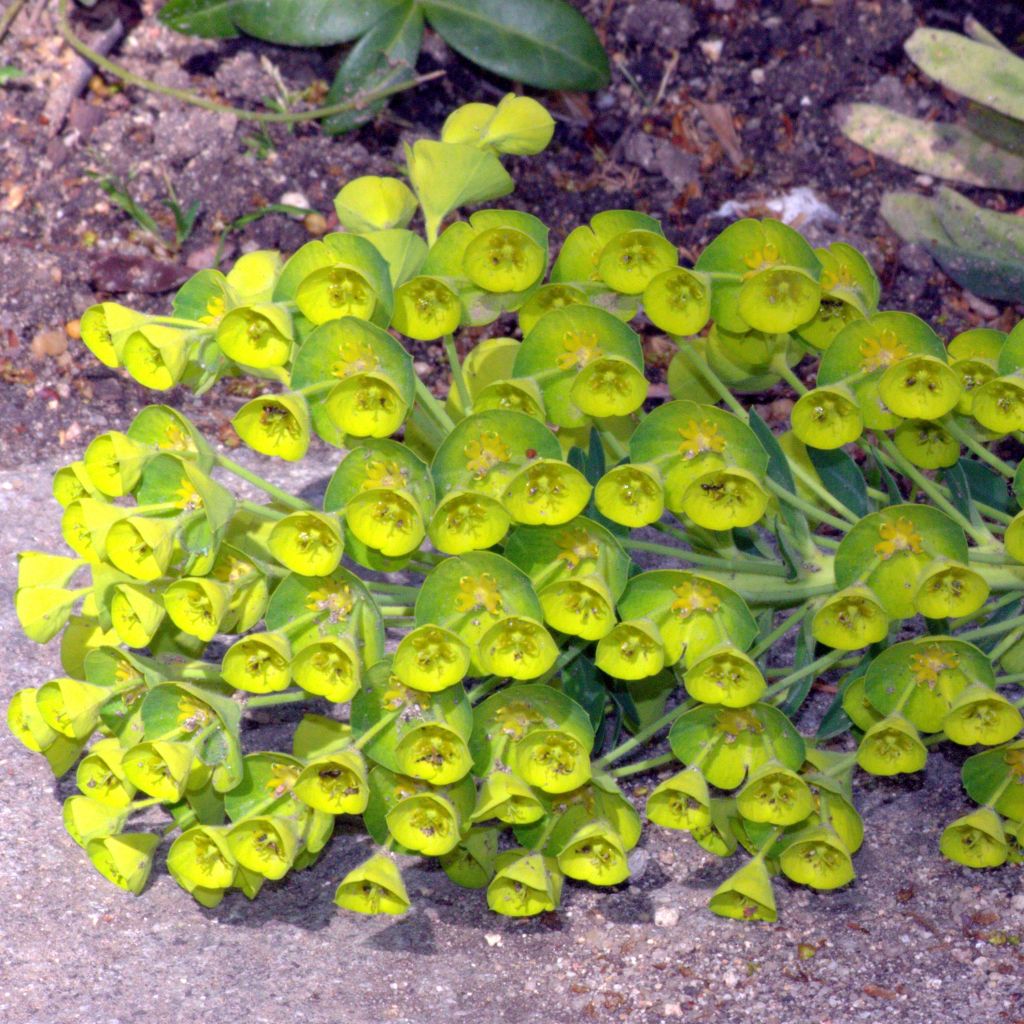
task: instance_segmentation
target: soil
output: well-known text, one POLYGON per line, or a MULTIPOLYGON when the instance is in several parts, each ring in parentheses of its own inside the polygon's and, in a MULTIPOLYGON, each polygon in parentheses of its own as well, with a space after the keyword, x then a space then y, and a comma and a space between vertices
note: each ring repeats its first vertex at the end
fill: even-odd
MULTIPOLYGON (((958 785, 958 752, 942 747, 923 775, 904 780, 859 779, 857 801, 870 827, 855 885, 830 895, 779 884, 780 923, 755 927, 714 918, 703 905, 732 867, 706 854, 688 838, 649 827, 637 853, 635 880, 608 893, 569 885, 562 912, 521 923, 484 913, 482 897, 454 889, 438 871, 412 863, 407 874, 416 909, 398 922, 355 919, 333 910, 332 888, 366 847, 355 833, 338 837, 315 868, 268 888, 253 905, 234 895, 212 912, 198 907, 161 871, 136 901, 100 880, 60 826, 62 785, 0 729, 0 900, 0 1018, 10 1024, 123 1024, 244 1019, 339 1024, 417 1021, 572 1022, 756 1021, 762 1024, 953 1021, 1010 1024, 1024 1020, 1024 906, 1019 867, 972 873, 938 857, 941 827, 970 808, 958 785)), ((0 518, 0 591, 13 592, 18 549, 59 549, 58 523, 47 498, 50 475, 103 429, 122 429, 153 395, 99 364, 64 330, 90 303, 106 298, 151 311, 168 309, 170 293, 189 273, 212 264, 225 225, 270 203, 302 201, 328 215, 336 189, 354 175, 394 172, 403 142, 436 131, 458 103, 498 97, 507 89, 430 39, 419 70, 444 70, 444 78, 399 98, 370 126, 336 139, 309 125, 266 131, 98 76, 71 96, 77 63, 55 32, 51 2, 29 0, 0 47, 0 62, 25 68, 28 77, 0 89, 0 518), (202 203, 194 230, 179 250, 144 232, 100 190, 95 175, 120 177, 171 239, 174 225, 162 197, 202 203)), ((968 326, 1010 326, 1023 310, 967 296, 918 249, 901 245, 878 215, 880 197, 893 187, 928 191, 935 182, 874 158, 842 138, 834 118, 841 104, 869 98, 920 116, 952 116, 951 97, 919 75, 902 53, 902 42, 918 23, 957 29, 968 10, 1011 44, 1024 34, 1024 8, 1011 2, 654 0, 591 0, 577 4, 602 33, 613 61, 613 85, 596 95, 555 97, 559 131, 545 155, 510 162, 518 190, 506 203, 544 218, 556 240, 601 209, 629 206, 655 214, 689 258, 729 222, 721 206, 736 199, 756 214, 768 200, 807 186, 832 212, 798 225, 814 244, 846 239, 867 252, 883 282, 883 307, 913 310, 949 337, 968 326)), ((243 105, 274 94, 278 77, 291 92, 329 83, 338 57, 242 40, 217 42, 178 37, 155 22, 156 4, 101 3, 74 15, 80 33, 94 39, 121 20, 112 56, 139 74, 243 105)), ((55 655, 21 638, 8 599, 0 612, 7 653, 4 695, 50 677, 55 655)), ((176 390, 166 397, 225 445, 234 443, 228 420, 249 393, 238 381, 222 383, 200 401, 176 390)), ((310 238, 302 220, 271 214, 226 237, 224 262, 253 247, 293 250, 310 238)), ((441 391, 447 382, 430 346, 418 346, 418 371, 441 391)), ((1024 196, 964 190, 993 208, 1017 210, 1024 196)), ((282 469, 278 482, 316 485, 326 468, 282 469)), ((252 721, 251 750, 280 741, 270 725, 252 721)), ((654 370, 665 360, 665 343, 648 330, 644 343, 654 370)))

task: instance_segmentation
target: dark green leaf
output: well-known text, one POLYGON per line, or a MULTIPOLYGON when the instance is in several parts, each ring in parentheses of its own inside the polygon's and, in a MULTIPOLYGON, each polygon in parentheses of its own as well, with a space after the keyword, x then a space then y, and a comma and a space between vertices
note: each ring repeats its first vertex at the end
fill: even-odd
POLYGON ((807 453, 826 489, 848 508, 859 516, 867 515, 871 511, 864 476, 854 461, 843 449, 823 450, 807 447, 807 453))
POLYGON ((904 499, 897 483, 891 473, 881 460, 875 458, 874 460, 878 473, 879 481, 889 497, 888 505, 902 504, 904 499))
POLYGON ((1012 513, 1012 504, 1005 479, 995 470, 975 459, 960 458, 959 465, 965 477, 972 498, 976 501, 1006 513, 1012 513))
POLYGON ((494 73, 544 89, 595 90, 607 85, 610 76, 607 57, 597 37, 585 19, 564 0, 518 0, 514 4, 504 0, 421 0, 421 5, 432 27, 459 53, 494 73))
MULTIPOLYGON (((796 495, 796 485, 786 456, 771 430, 755 410, 751 408, 748 420, 750 427, 768 456, 767 474, 769 478, 790 494, 796 495)), ((779 506, 781 515, 779 537, 784 532, 788 533, 792 549, 797 552, 797 563, 803 561, 798 552, 806 550, 810 543, 810 533, 806 519, 802 513, 786 502, 780 501, 779 506)))
MULTIPOLYGON (((411 0, 402 0, 401 4, 387 13, 354 45, 339 68, 327 98, 327 104, 340 103, 366 93, 395 86, 412 79, 416 72, 416 64, 422 42, 424 24, 422 12, 411 0)), ((325 130, 333 134, 346 132, 374 118, 388 100, 381 98, 346 113, 339 114, 324 121, 325 130)))
MULTIPOLYGON (((813 618, 809 616, 804 619, 798 634, 792 670, 796 671, 805 667, 814 660, 816 643, 811 630, 813 618)), ((795 682, 787 692, 785 701, 779 706, 782 713, 791 718, 799 711, 811 689, 817 676, 812 672, 795 682)))
POLYGON ((842 734, 852 728, 852 722, 843 707, 843 697, 851 685, 859 678, 865 674, 873 659, 875 653, 869 650, 855 667, 842 679, 837 692, 819 724, 815 737, 818 741, 829 739, 842 734))
POLYGON ((161 22, 178 32, 208 38, 229 38, 238 35, 233 15, 234 10, 241 6, 243 0, 170 0, 159 11, 158 18, 161 22))
POLYGON ((973 500, 968 480, 962 465, 964 460, 962 458, 958 463, 943 470, 943 482, 949 487, 954 504, 957 509, 968 514, 972 523, 977 526, 982 524, 981 517, 973 500))
POLYGON ((578 657, 562 671, 562 690, 586 710, 595 733, 600 729, 604 716, 605 706, 608 695, 603 684, 599 681, 596 667, 590 659, 585 657, 578 657))

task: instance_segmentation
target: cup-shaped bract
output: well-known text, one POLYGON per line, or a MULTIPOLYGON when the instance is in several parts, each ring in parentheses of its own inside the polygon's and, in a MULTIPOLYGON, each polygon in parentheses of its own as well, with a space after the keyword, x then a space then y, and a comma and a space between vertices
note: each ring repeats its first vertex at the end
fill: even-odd
POLYGON ((681 504, 681 511, 697 525, 709 530, 721 531, 752 526, 762 518, 768 505, 769 495, 752 472, 738 468, 716 470, 705 474, 692 482, 684 493, 681 504))
POLYGON ((241 306, 226 313, 217 328, 215 338, 219 347, 228 358, 244 366, 260 370, 285 366, 290 359, 293 345, 293 330, 291 318, 284 308, 278 305, 263 303, 250 306, 241 306))
POLYGON ((583 414, 598 418, 627 416, 641 407, 647 395, 648 387, 646 376, 629 360, 618 356, 608 355, 591 360, 579 371, 572 383, 569 394, 571 399, 583 414))
POLYGON ((341 262, 332 265, 314 270, 301 280, 295 294, 295 302, 299 310, 308 320, 317 325, 345 317, 355 317, 362 320, 371 320, 379 298, 362 268, 341 262))
POLYGON ((48 747, 62 734, 48 724, 40 712, 37 704, 38 692, 37 688, 23 688, 13 694, 8 704, 6 718, 8 728, 14 737, 33 753, 41 753, 48 747))
POLYGON ((119 352, 129 334, 149 319, 146 315, 114 302, 105 302, 90 306, 83 314, 80 320, 80 330, 82 341, 99 361, 108 367, 115 368, 121 365, 119 352))
POLYGON ((776 761, 769 761, 753 771, 737 796, 737 809, 744 818, 750 821, 788 827, 803 821, 813 810, 813 798, 807 783, 796 773, 776 761))
POLYGON ((470 654, 468 646, 453 632, 429 623, 416 628, 405 634, 399 644, 394 656, 392 671, 408 687, 429 692, 438 692, 463 681, 470 667, 470 654))
POLYGON ((497 543, 505 536, 511 523, 511 516, 500 501, 485 494, 464 492, 448 495, 440 502, 431 519, 429 533, 431 541, 438 550, 449 555, 465 554, 470 551, 487 549, 497 543))
POLYGON ((581 578, 557 580, 542 589, 538 595, 543 609, 546 623, 555 630, 587 640, 599 640, 610 632, 615 623, 615 612, 614 599, 603 577, 596 573, 581 578))
POLYGON ((310 414, 305 400, 300 394, 287 393, 279 395, 264 395, 245 404, 232 419, 232 425, 239 436, 248 446, 261 454, 279 457, 287 461, 299 461, 306 455, 310 440, 310 414))
POLYGON ((744 707, 758 701, 766 688, 765 680, 760 670, 752 659, 731 644, 724 644, 713 648, 690 664, 683 678, 687 693, 696 700, 708 704, 720 704, 726 707, 744 707))
POLYGON ((369 797, 366 763, 359 751, 349 748, 318 757, 303 769, 294 787, 295 794, 305 803, 316 810, 332 815, 343 814, 360 814, 365 811, 369 797))
POLYGON ((163 593, 163 600, 169 618, 182 632, 208 642, 220 631, 228 611, 233 588, 229 585, 208 577, 186 577, 170 584, 163 593))
POLYGON ((485 291, 502 293, 525 291, 537 282, 543 273, 547 258, 546 249, 532 236, 514 225, 488 227, 476 233, 464 250, 462 265, 463 271, 473 284, 485 291))
POLYGON ((827 890, 841 887, 854 879, 855 875, 850 854, 840 838, 832 828, 823 825, 800 833, 784 849, 780 858, 780 865, 784 874, 793 881, 817 889, 827 890))
POLYGON ((656 625, 650 619, 638 618, 618 623, 598 641, 595 656, 595 662, 598 668, 614 678, 629 681, 643 679, 657 674, 665 666, 666 658, 665 646, 656 625))
POLYGON ((739 292, 736 310, 745 322, 755 329, 769 333, 786 333, 812 319, 819 308, 821 288, 813 276, 802 269, 781 267, 769 267, 762 270, 755 270, 746 278, 739 292))
POLYGON ((458 327, 463 315, 462 302, 457 292, 443 279, 426 275, 419 275, 405 282, 396 289, 394 298, 395 304, 392 320, 393 328, 407 337, 422 341, 434 340, 453 333, 458 327))
POLYGON ((965 746, 976 745, 994 746, 1012 740, 1024 725, 1024 719, 1017 707, 1001 694, 985 685, 975 684, 964 688, 956 697, 942 723, 943 730, 952 742, 965 746))
POLYGON ((619 233, 610 239, 601 251, 597 265, 597 272, 603 282, 614 290, 624 294, 637 295, 642 294, 654 278, 678 265, 677 248, 661 234, 643 229, 634 229, 619 233))
POLYGON ((348 503, 345 510, 346 524, 356 538, 368 547, 388 557, 402 557, 418 549, 426 534, 422 511, 415 497, 410 492, 385 488, 379 488, 363 491, 348 503))
POLYGON ((584 824, 573 832, 558 849, 556 857, 560 870, 568 877, 588 882, 595 885, 616 885, 626 880, 630 874, 626 851, 621 838, 609 822, 599 819, 584 824))
POLYGON ((85 757, 80 761, 76 770, 76 783, 80 791, 94 800, 115 807, 124 807, 130 804, 136 790, 126 777, 123 766, 124 749, 118 739, 111 737, 94 743, 85 757))
POLYGON ((539 458, 524 467, 512 477, 501 496, 502 503, 515 522, 530 525, 558 525, 568 522, 583 512, 589 500, 592 488, 582 473, 569 464, 556 459, 539 458))
POLYGON ((148 645, 165 617, 166 612, 161 593, 155 588, 143 584, 123 583, 115 586, 111 595, 110 608, 111 623, 120 641, 130 648, 143 648, 148 645))
POLYGON ((540 622, 526 616, 508 616, 499 620, 486 631, 480 639, 478 647, 480 664, 485 672, 518 680, 530 680, 541 676, 553 666, 558 656, 558 648, 550 634, 540 622))
POLYGON ((394 839, 403 846, 426 856, 440 856, 452 850, 459 842, 462 824, 458 810, 452 802, 440 792, 423 791, 399 801, 386 815, 387 827, 394 839))
POLYGON ((924 570, 918 579, 914 600, 915 609, 926 618, 938 619, 970 616, 982 608, 988 598, 990 590, 987 580, 977 571, 965 565, 954 563, 946 559, 939 559, 924 570))
POLYGON ((161 841, 161 835, 143 832, 136 832, 93 838, 86 843, 86 850, 90 860, 96 869, 113 884, 137 896, 144 888, 152 869, 154 852, 161 841))
POLYGON ((272 815, 259 815, 244 818, 233 825, 227 835, 228 846, 232 855, 239 865, 270 880, 280 880, 291 868, 301 849, 301 840, 294 821, 288 818, 272 815))
POLYGON ((45 587, 22 587, 15 592, 14 599, 16 614, 20 625, 27 637, 37 643, 47 643, 65 626, 69 619, 74 605, 80 600, 82 595, 74 591, 45 587))
POLYGON ((473 760, 465 739, 454 729, 440 722, 426 722, 414 726, 404 732, 395 750, 395 760, 399 771, 411 777, 422 779, 436 786, 450 785, 467 775, 472 765, 473 760))
POLYGON ((760 857, 746 863, 720 885, 709 901, 709 909, 720 916, 749 921, 753 920, 773 922, 778 918, 769 870, 760 857))
POLYGON ((799 398, 793 408, 791 415, 792 430, 799 440, 810 447, 827 450, 836 449, 857 440, 863 432, 864 422, 857 402, 853 394, 844 386, 816 387, 799 398))
POLYGON ((148 460, 154 456, 152 450, 135 441, 127 435, 116 431, 109 431, 94 438, 87 448, 83 460, 85 469, 96 490, 109 497, 118 497, 126 495, 135 487, 148 460))
POLYGON ((914 773, 923 769, 927 759, 927 751, 913 725, 901 715, 891 715, 873 724, 866 730, 857 752, 857 764, 870 774, 888 776, 906 773, 914 773))
POLYGON ((406 184, 398 178, 370 175, 364 175, 348 181, 335 196, 334 205, 340 224, 354 232, 369 232, 406 227, 414 215, 418 205, 415 196, 406 184))
POLYGON ((251 693, 263 694, 278 692, 287 688, 291 680, 290 664, 291 650, 287 637, 281 633, 266 632, 248 635, 238 640, 227 650, 222 660, 221 675, 224 680, 236 689, 251 693))
POLYGON ((531 916, 554 910, 559 906, 564 877, 554 858, 545 856, 540 852, 520 849, 506 851, 499 855, 495 864, 495 874, 487 889, 487 903, 491 910, 506 916, 518 917, 531 916))
POLYGON ((133 578, 147 582, 158 579, 166 573, 174 551, 179 524, 176 518, 149 517, 136 515, 120 518, 110 526, 105 538, 105 555, 111 564, 133 578))
POLYGON ((203 906, 214 907, 220 903, 226 889, 235 883, 238 867, 229 846, 226 827, 199 825, 188 829, 175 839, 167 853, 167 868, 172 877, 203 906))
POLYGON ((811 626, 813 636, 818 642, 839 650, 858 650, 881 641, 887 636, 890 620, 884 609, 869 588, 862 585, 853 585, 828 596, 814 613, 811 626))
POLYGON ((523 740, 515 744, 513 758, 515 772, 528 784, 549 793, 566 793, 584 784, 591 776, 590 753, 576 737, 562 730, 541 728, 530 731, 523 740))
POLYGON ((187 787, 194 756, 194 746, 190 743, 171 740, 156 740, 139 743, 127 750, 123 757, 123 770, 128 781, 140 791, 163 802, 175 803, 181 799, 187 787))
POLYGON ((96 800, 91 797, 79 794, 68 797, 63 803, 63 820, 65 828, 71 838, 80 846, 85 848, 89 840, 98 836, 109 836, 119 833, 127 818, 128 812, 125 806, 116 806, 96 800))
POLYGON ((684 769, 658 785, 647 798, 646 813, 649 820, 661 826, 684 831, 708 827, 711 823, 711 802, 707 782, 698 769, 684 769))
POLYGON ((949 824, 944 830, 939 845, 942 855, 955 862, 973 868, 987 868, 998 867, 1006 862, 1009 852, 1009 846, 1001 817, 991 808, 983 807, 949 824))
POLYGON ((72 739, 85 740, 94 730, 98 722, 101 708, 113 695, 108 688, 69 678, 58 678, 45 683, 36 693, 35 706, 45 723, 55 732, 72 739))
POLYGON ((188 365, 196 334, 183 327, 152 323, 145 323, 129 333, 120 351, 121 362, 126 370, 138 383, 152 390, 168 390, 180 382, 188 365))
POLYGON ((624 464, 612 468, 602 476, 595 486, 594 499, 598 511, 613 522, 635 529, 657 522, 661 519, 665 508, 665 495, 661 476, 656 466, 648 464, 624 464))
POLYGON ((409 407, 395 382, 386 374, 375 372, 365 372, 349 375, 330 390, 324 402, 325 414, 340 434, 361 438, 365 437, 382 438, 392 435, 403 422, 409 407))
POLYGON ((649 281, 643 292, 644 311, 655 326, 671 335, 684 336, 697 334, 707 324, 711 310, 711 282, 706 276, 682 267, 673 267, 658 274, 649 281))
POLYGON ((545 314, 553 310, 573 305, 587 304, 588 298, 586 293, 573 285, 561 283, 550 283, 541 285, 531 291, 517 312, 520 329, 525 337, 545 314))
MULTIPOLYGON (((451 120, 461 112, 457 110, 446 122, 441 138, 446 141, 466 141, 510 155, 534 155, 543 151, 549 144, 553 135, 555 122, 544 106, 531 97, 508 93, 499 102, 481 128, 477 138, 448 138, 445 132, 455 132, 457 122, 451 120)), ((473 108, 489 106, 482 104, 469 104, 473 108)))
POLYGON ((343 540, 339 522, 336 516, 314 510, 303 510, 290 513, 274 523, 268 538, 268 549, 280 563, 290 570, 306 576, 327 576, 340 564, 343 551, 343 540))
POLYGON ((546 814, 544 805, 529 785, 517 776, 506 770, 497 769, 487 774, 482 780, 472 818, 474 822, 495 819, 510 825, 526 825, 540 820, 546 814))
POLYGON ((309 693, 323 697, 334 703, 340 703, 351 699, 359 689, 361 677, 361 668, 359 656, 352 642, 344 637, 324 636, 307 644, 295 653, 291 665, 291 674, 296 683, 309 693))
POLYGON ((900 361, 888 367, 878 381, 879 394, 886 405, 895 415, 910 419, 933 420, 941 417, 955 408, 961 395, 959 377, 943 360, 929 355, 917 355, 900 361))
POLYGON ((486 887, 494 876, 495 866, 498 855, 498 840, 499 832, 498 828, 478 827, 470 830, 454 849, 440 858, 441 865, 450 880, 466 888, 479 889, 486 887))
POLYGON ((370 915, 380 914, 401 915, 409 909, 410 901, 399 869, 393 858, 385 852, 378 852, 348 873, 338 886, 334 899, 335 904, 343 909, 370 915))
POLYGON ((913 465, 926 469, 933 469, 949 468, 956 464, 960 456, 960 443, 948 433, 937 423, 921 419, 911 419, 903 422, 894 432, 893 440, 897 448, 913 465))
POLYGON ((1012 431, 1024 430, 1024 378, 1017 375, 1008 375, 994 378, 973 391, 973 399, 971 413, 976 421, 988 430, 1000 436, 1012 431))

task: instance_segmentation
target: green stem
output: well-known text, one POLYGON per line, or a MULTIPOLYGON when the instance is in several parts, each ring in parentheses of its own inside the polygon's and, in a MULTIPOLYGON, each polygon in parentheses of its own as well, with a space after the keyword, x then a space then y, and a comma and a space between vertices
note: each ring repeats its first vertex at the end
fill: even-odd
POLYGON ((274 706, 300 702, 315 699, 313 695, 304 690, 292 688, 288 690, 275 693, 253 696, 246 699, 244 707, 248 710, 255 708, 274 706))
POLYGON ((469 700, 472 705, 478 703, 500 687, 506 680, 505 676, 491 675, 481 680, 469 694, 469 700))
POLYGON ((762 700, 775 696, 791 688, 793 684, 812 674, 822 673, 846 656, 847 652, 839 650, 833 650, 805 666, 788 674, 767 688, 762 700))
POLYGON ((674 753, 667 753, 619 767, 607 773, 616 778, 621 778, 647 771, 672 763, 676 760, 674 753))
POLYGON ((621 460, 629 458, 629 451, 627 446, 616 436, 610 430, 602 429, 599 432, 603 443, 610 449, 617 459, 621 460))
POLYGON ((190 810, 178 821, 173 821, 160 833, 164 839, 175 831, 179 829, 183 832, 195 825, 198 821, 196 813, 190 810))
POLYGON ((281 510, 272 508, 270 506, 246 500, 240 500, 237 504, 240 509, 247 511, 254 515, 268 520, 277 521, 284 517, 287 513, 281 510))
POLYGON ((755 659, 769 649, 772 645, 796 626, 812 611, 809 603, 804 605, 784 618, 782 622, 763 638, 759 642, 749 653, 750 659, 755 659))
POLYGON ((971 641, 1008 633, 1024 624, 1024 613, 1002 621, 963 632, 957 635, 957 639, 971 641))
POLYGON ((997 677, 996 682, 997 686, 1008 685, 1019 685, 1024 682, 1024 673, 1017 673, 1015 674, 1008 674, 997 677))
POLYGON ((136 74, 108 59, 87 45, 71 28, 68 16, 69 0, 59 0, 57 11, 57 26, 60 34, 70 47, 91 63, 128 84, 136 86, 150 92, 175 98, 186 103, 219 113, 229 113, 241 120, 263 123, 293 124, 299 122, 322 119, 350 111, 363 109, 375 101, 409 89, 442 76, 445 72, 437 71, 392 85, 360 93, 350 100, 300 112, 255 112, 208 99, 189 91, 159 84, 136 74))
POLYGON ((988 652, 988 659, 994 664, 1018 642, 1024 634, 1024 626, 1019 626, 1014 630, 1003 638, 992 650, 988 652))
POLYGON ((1002 781, 986 802, 982 807, 990 809, 994 809, 996 804, 1004 793, 1015 780, 1016 777, 1013 771, 1007 771, 1002 781))
POLYGON ((398 584, 392 584, 380 581, 365 581, 368 588, 372 593, 376 593, 394 595, 415 599, 419 593, 419 588, 408 585, 398 584))
POLYGON ((413 617, 415 609, 411 606, 405 605, 401 606, 397 605, 378 605, 378 609, 382 616, 393 618, 408 618, 413 617))
POLYGON ((350 745, 359 751, 376 736, 385 729, 401 714, 405 707, 387 713, 365 732, 350 745))
POLYGON ((812 476, 797 462, 790 462, 790 469, 800 482, 810 489, 822 501, 835 510, 852 525, 856 525, 861 520, 854 512, 834 495, 829 492, 821 483, 812 476))
POLYGON ((1009 479, 1013 479, 1015 475, 1015 469, 1003 460, 990 451, 956 423, 953 415, 949 414, 940 420, 941 425, 949 434, 990 466, 1009 479))
POLYGON ((410 420, 424 436, 424 440, 428 443, 434 452, 440 447, 446 436, 446 432, 434 420, 421 405, 414 405, 409 414, 410 420))
POLYGON ((724 562, 731 566, 762 566, 766 560, 775 565, 774 558, 768 559, 741 553, 733 544, 727 553, 716 555, 705 555, 692 551, 692 540, 686 531, 666 522, 659 521, 650 525, 653 529, 680 540, 686 547, 687 559, 695 564, 710 564, 705 560, 713 558, 720 562, 724 562), (697 556, 692 559, 691 554, 697 556))
POLYGON ((472 412, 472 398, 465 377, 462 365, 460 361, 454 337, 452 334, 445 334, 444 339, 444 348, 453 381, 460 399, 463 409, 463 415, 468 417, 472 412))
POLYGON ((723 402, 739 417, 746 423, 748 415, 746 410, 705 361, 690 348, 684 344, 679 346, 679 350, 683 358, 698 375, 703 377, 723 402))
POLYGON ((822 773, 828 776, 836 776, 841 775, 857 764, 857 752, 854 751, 839 761, 832 765, 828 770, 822 773))
POLYGON ((414 383, 417 398, 424 410, 446 436, 454 427, 454 422, 445 410, 443 406, 430 390, 422 379, 417 375, 414 383))
POLYGON ((621 759, 642 745, 661 730, 671 725, 683 714, 694 706, 694 702, 688 699, 660 717, 636 733, 629 739, 615 747, 593 763, 594 769, 600 769, 621 759))
POLYGON ((943 511, 959 525, 971 537, 981 546, 990 547, 995 543, 995 539, 987 527, 977 528, 944 496, 934 482, 925 477, 914 465, 907 460, 891 440, 882 432, 876 434, 877 443, 896 465, 901 472, 906 476, 943 511))
POLYGON ((815 506, 787 490, 770 478, 765 477, 763 483, 771 493, 775 495, 778 499, 795 508, 814 521, 828 525, 844 533, 848 532, 852 524, 821 510, 815 506))
POLYGON ((733 571, 740 567, 745 571, 755 574, 785 578, 788 574, 785 568, 779 565, 750 559, 735 562, 728 559, 710 556, 653 542, 634 540, 624 536, 619 542, 627 549, 646 552, 701 566, 721 569, 725 571, 733 571))
POLYGON ((801 396, 809 392, 806 386, 795 373, 786 360, 784 354, 772 360, 771 370, 776 373, 785 380, 796 393, 801 396))
POLYGON ((1021 600, 1021 594, 1010 593, 990 605, 984 606, 972 615, 952 620, 950 624, 950 630, 960 629, 984 617, 993 615, 1004 607, 1021 600))
POLYGON ((820 583, 814 576, 786 583, 770 584, 762 577, 743 573, 721 574, 708 571, 705 575, 722 583, 743 597, 748 604, 770 606, 792 606, 812 598, 833 593, 837 587, 832 573, 819 573, 820 583))
POLYGON ((269 495, 282 504, 294 510, 308 510, 312 508, 310 504, 279 488, 255 473, 223 454, 214 454, 214 460, 217 465, 246 481, 269 495))

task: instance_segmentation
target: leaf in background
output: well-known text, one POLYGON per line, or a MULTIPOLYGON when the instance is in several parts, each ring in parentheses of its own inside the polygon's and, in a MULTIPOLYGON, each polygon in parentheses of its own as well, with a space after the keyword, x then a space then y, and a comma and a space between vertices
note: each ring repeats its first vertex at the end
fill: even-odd
POLYGON ((326 46, 355 39, 367 31, 394 7, 402 4, 405 0, 170 0, 157 15, 161 21, 177 31, 212 38, 222 38, 236 35, 240 31, 270 42, 299 46, 326 46))
POLYGON ((820 741, 829 739, 842 734, 850 730, 853 724, 843 707, 843 699, 846 692, 855 681, 865 674, 873 659, 874 653, 870 651, 865 653, 861 661, 842 679, 837 692, 821 720, 814 738, 820 741))
POLYGON ((905 43, 905 52, 927 75, 958 94, 1018 120, 1024 120, 1024 61, 1007 51, 985 42, 978 42, 951 31, 923 27, 917 29, 905 43))
POLYGON ((843 449, 821 450, 808 447, 807 452, 825 488, 854 513, 862 517, 868 514, 871 510, 868 499, 866 484, 863 475, 852 458, 843 449))
POLYGON ((589 658, 580 656, 562 670, 562 691, 586 710, 595 734, 599 731, 603 720, 608 693, 599 678, 595 665, 589 658))
POLYGON ((874 487, 876 478, 878 489, 884 488, 888 496, 888 501, 884 507, 903 503, 904 499, 895 478, 880 459, 873 457, 871 461, 873 471, 869 479, 874 487))
MULTIPOLYGON (((786 456, 771 430, 755 410, 751 408, 748 420, 751 429, 764 449, 768 457, 767 473, 769 478, 789 493, 796 496, 796 486, 786 456)), ((800 561, 799 552, 807 550, 810 543, 810 533, 807 521, 803 514, 787 502, 779 502, 781 519, 785 524, 796 549, 797 555, 800 561)))
MULTIPOLYGON (((796 671, 805 667, 814 660, 816 641, 812 632, 813 616, 807 616, 801 625, 797 640, 791 671, 796 671)), ((794 683, 787 692, 785 701, 778 706, 783 713, 791 719, 800 710, 817 677, 816 673, 809 673, 794 683)))
POLYGON ((959 125, 919 121, 877 105, 854 103, 848 107, 841 119, 841 131, 856 143, 877 154, 920 172, 984 187, 1024 190, 1024 158, 1003 151, 959 125))
MULTIPOLYGON (((399 85, 415 77, 417 60, 422 42, 424 24, 422 12, 412 0, 403 0, 400 4, 389 11, 361 37, 349 52, 340 66, 326 100, 326 104, 335 104, 354 98, 359 94, 399 85)), ((388 103, 385 97, 369 103, 360 109, 340 114, 325 120, 323 124, 327 133, 338 134, 351 130, 372 119, 388 103)))
POLYGON ((959 511, 968 513, 971 521, 975 526, 980 526, 983 522, 973 499, 971 490, 961 461, 951 467, 945 468, 942 472, 943 482, 949 487, 954 504, 959 511))
POLYGON ((971 495, 974 500, 1008 514, 1012 512, 1012 504, 1005 479, 995 470, 977 460, 969 458, 960 458, 959 466, 964 475, 971 495))
POLYGON ((490 71, 541 89, 596 90, 608 84, 610 77, 607 57, 594 31, 582 16, 564 0, 517 0, 513 4, 503 0, 421 0, 421 4, 431 25, 454 50, 490 71))

